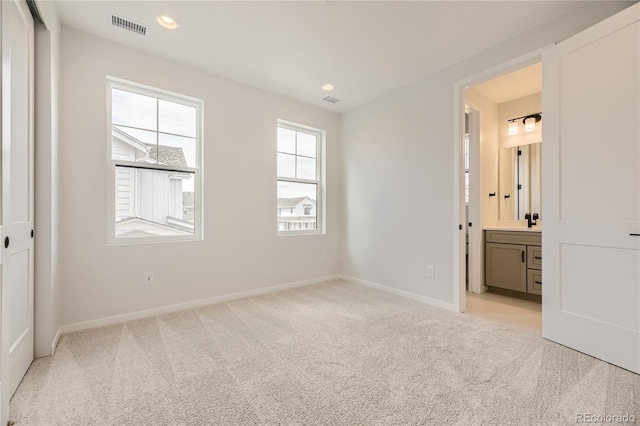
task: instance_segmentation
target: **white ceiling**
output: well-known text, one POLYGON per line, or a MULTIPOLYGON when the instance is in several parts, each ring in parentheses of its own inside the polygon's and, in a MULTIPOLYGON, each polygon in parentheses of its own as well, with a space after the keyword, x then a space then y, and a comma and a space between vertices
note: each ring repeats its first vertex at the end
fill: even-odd
POLYGON ((542 63, 537 63, 532 65, 504 75, 475 86, 474 88, 497 104, 499 104, 537 93, 542 92, 542 63))
POLYGON ((336 112, 343 112, 386 94, 580 6, 584 1, 498 1, 494 2, 474 1, 371 2, 315 1, 280 2, 148 1, 55 1, 56 8, 63 24, 133 47, 167 57, 233 80, 336 112), (111 14, 119 15, 149 27, 145 37, 111 26, 111 14), (155 24, 154 16, 164 13, 175 18, 181 27, 171 32, 155 24), (337 87, 330 94, 342 101, 334 105, 321 100, 326 94, 320 87, 329 81, 337 87))

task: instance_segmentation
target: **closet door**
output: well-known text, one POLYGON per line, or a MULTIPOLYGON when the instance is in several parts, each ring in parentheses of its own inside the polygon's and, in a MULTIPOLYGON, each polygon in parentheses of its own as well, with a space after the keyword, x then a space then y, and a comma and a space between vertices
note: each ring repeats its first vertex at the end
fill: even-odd
POLYGON ((33 321, 34 317, 34 287, 33 220, 34 214, 33 123, 34 23, 26 4, 23 0, 7 0, 1 2, 1 48, 2 60, 1 69, 1 171, 0 240, 2 332, 2 372, 0 421, 6 425, 9 399, 22 379, 33 359, 34 341, 33 321))
POLYGON ((543 250, 545 254, 543 272, 543 337, 635 372, 640 372, 640 169, 640 4, 637 4, 548 50, 543 56, 543 106, 544 120, 543 181, 544 211, 543 250))

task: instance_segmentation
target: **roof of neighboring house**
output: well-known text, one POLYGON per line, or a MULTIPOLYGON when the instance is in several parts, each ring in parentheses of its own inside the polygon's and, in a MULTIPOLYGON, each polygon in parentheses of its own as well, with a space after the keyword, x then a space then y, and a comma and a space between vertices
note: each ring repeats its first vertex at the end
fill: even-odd
POLYGON ((145 152, 147 151, 147 145, 132 136, 120 129, 112 125, 112 136, 128 144, 134 148, 140 151, 145 152))
POLYGON ((308 197, 297 197, 295 198, 278 198, 277 201, 277 207, 280 208, 286 208, 295 207, 299 204, 305 200, 309 200, 312 204, 316 203, 308 197))
POLYGON ((158 160, 160 163, 169 165, 187 167, 187 165, 183 150, 181 147, 177 147, 161 145, 148 145, 150 149, 149 154, 149 158, 154 160, 158 160), (158 159, 158 148, 160 156, 158 159))
POLYGON ((112 126, 112 135, 117 138, 139 150, 144 152, 148 151, 148 159, 153 160, 162 164, 176 166, 188 167, 182 147, 176 147, 163 145, 159 145, 159 150, 160 158, 158 158, 158 146, 154 144, 146 144, 119 128, 112 126))

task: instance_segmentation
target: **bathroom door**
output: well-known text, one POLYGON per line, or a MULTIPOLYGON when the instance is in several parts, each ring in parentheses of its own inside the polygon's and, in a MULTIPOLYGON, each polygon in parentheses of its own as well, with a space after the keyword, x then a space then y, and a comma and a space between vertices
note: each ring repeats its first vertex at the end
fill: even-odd
POLYGON ((640 4, 637 4, 550 49, 543 56, 543 192, 544 199, 543 264, 543 337, 635 372, 640 373, 640 235, 640 168, 640 4))

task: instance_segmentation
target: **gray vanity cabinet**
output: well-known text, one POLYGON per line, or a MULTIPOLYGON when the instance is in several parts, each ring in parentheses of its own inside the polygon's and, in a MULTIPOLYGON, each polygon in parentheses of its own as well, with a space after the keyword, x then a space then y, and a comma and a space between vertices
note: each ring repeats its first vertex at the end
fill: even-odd
POLYGON ((527 288, 526 245, 518 245, 495 243, 486 243, 485 248, 485 286, 497 287, 522 292, 526 292, 527 288))
POLYGON ((542 284, 541 273, 542 264, 541 241, 541 233, 537 232, 507 231, 496 231, 486 230, 485 235, 485 286, 494 287, 537 295, 541 295, 542 284))

